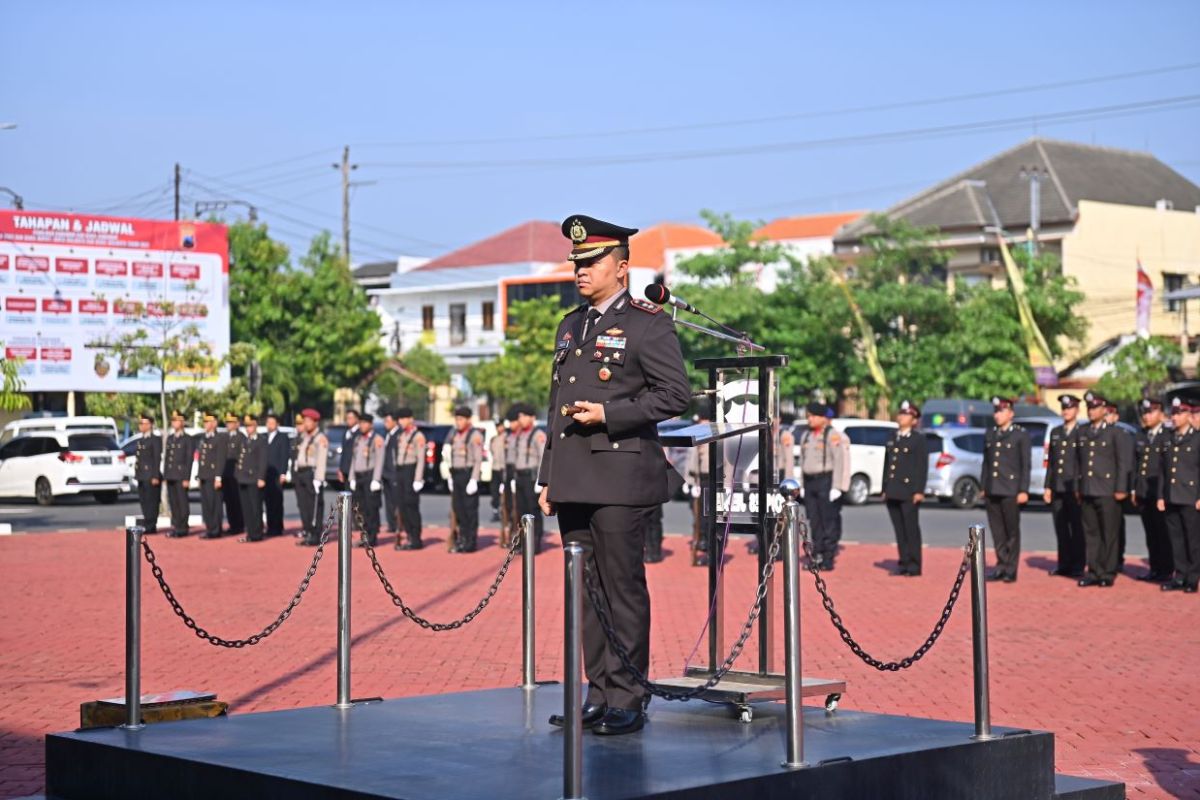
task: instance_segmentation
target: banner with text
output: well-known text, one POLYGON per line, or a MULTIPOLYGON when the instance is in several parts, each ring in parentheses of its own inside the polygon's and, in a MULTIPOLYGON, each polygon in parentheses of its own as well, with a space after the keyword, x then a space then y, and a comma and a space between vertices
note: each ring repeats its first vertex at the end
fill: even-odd
MULTIPOLYGON (((50 212, 0 210, 0 341, 5 359, 21 360, 20 372, 27 391, 157 392, 159 373, 152 369, 131 370, 116 352, 106 346, 141 328, 152 345, 195 325, 196 338, 208 345, 214 358, 223 359, 229 351, 228 236, 224 225, 211 223, 160 221, 50 212)), ((196 385, 219 390, 228 382, 228 366, 216 373, 203 375, 168 375, 168 389, 196 385)))

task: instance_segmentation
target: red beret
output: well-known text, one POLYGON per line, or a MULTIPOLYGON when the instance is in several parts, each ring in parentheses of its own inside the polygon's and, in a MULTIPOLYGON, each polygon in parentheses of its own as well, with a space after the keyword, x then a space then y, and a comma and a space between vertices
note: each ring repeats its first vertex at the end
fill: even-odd
POLYGON ((312 408, 306 408, 301 411, 302 417, 316 421, 320 421, 321 417, 320 412, 312 408))

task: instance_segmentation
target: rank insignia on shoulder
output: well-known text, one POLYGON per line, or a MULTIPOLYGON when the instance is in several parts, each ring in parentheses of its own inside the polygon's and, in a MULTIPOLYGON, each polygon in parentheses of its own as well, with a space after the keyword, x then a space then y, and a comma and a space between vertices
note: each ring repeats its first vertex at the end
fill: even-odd
POLYGON ((656 304, 640 298, 634 298, 630 301, 630 305, 638 309, 648 313, 654 314, 658 313, 662 310, 662 306, 656 304))

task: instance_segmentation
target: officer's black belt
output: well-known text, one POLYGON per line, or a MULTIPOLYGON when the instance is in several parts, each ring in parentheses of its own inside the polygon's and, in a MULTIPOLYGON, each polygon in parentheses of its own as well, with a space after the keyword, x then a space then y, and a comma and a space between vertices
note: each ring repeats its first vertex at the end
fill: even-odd
POLYGON ((516 475, 519 477, 532 477, 535 473, 535 469, 529 468, 531 469, 520 469, 516 470, 516 475))
POLYGON ((817 478, 829 476, 833 476, 831 471, 823 471, 825 472, 809 473, 803 473, 805 478, 817 478))
POLYGON ((314 472, 314 467, 301 466, 303 467, 296 467, 296 472, 297 474, 310 472, 314 472))

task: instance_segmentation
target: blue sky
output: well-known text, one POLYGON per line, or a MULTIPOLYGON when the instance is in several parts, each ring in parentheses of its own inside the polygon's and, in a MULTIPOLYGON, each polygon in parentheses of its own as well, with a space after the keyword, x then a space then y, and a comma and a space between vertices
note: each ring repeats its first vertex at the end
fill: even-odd
POLYGON ((253 202, 275 233, 295 247, 320 229, 340 230, 339 178, 331 166, 347 143, 358 168, 352 206, 355 261, 440 253, 528 219, 558 219, 578 211, 641 227, 662 220, 693 221, 704 207, 755 219, 856 208, 879 209, 1033 134, 1149 151, 1200 183, 1200 104, 1056 123, 1055 114, 1200 95, 1200 68, 931 104, 917 102, 1200 63, 1200 2, 1010 2, 1001 5, 957 2, 730 3, 696 2, 588 3, 214 2, 8 3, 1 12, 6 68, 0 72, 0 121, 19 125, 0 134, 0 183, 24 195, 28 207, 170 218, 172 164, 184 167, 185 211, 197 200, 235 198, 253 202), (860 141, 857 136, 1015 119, 1008 127, 860 141))

